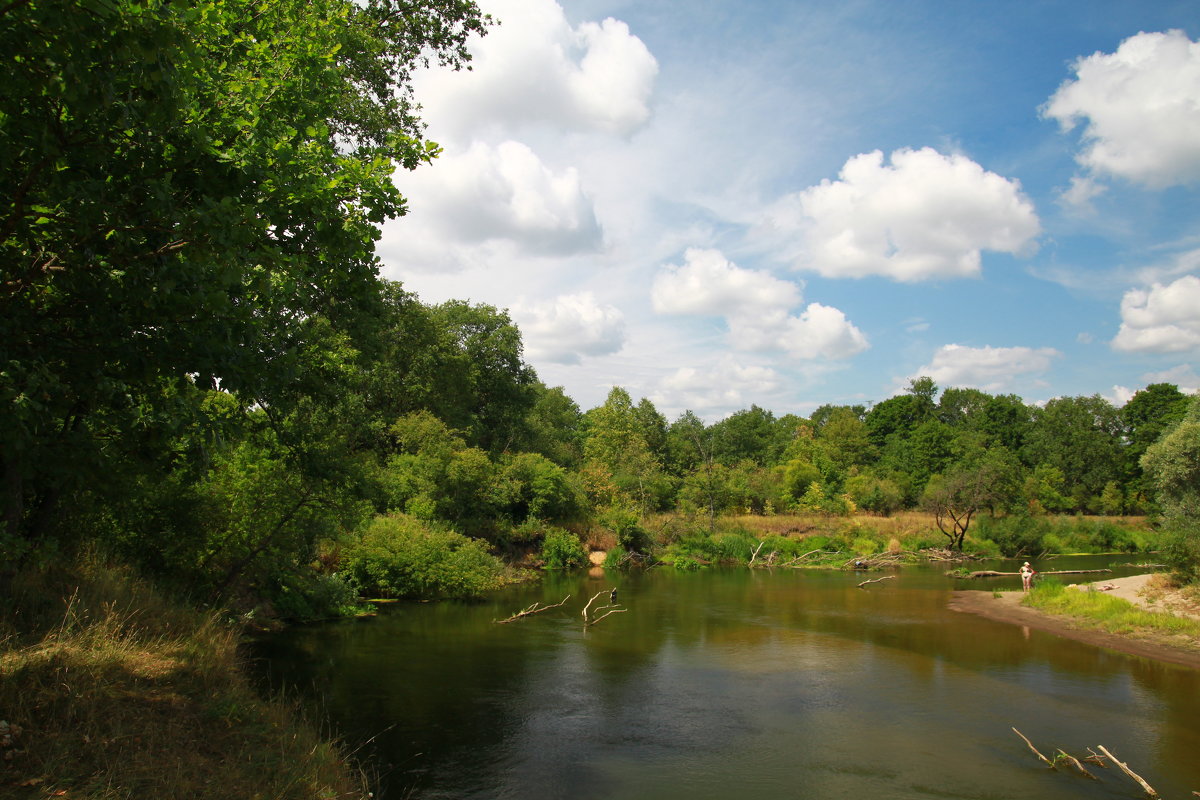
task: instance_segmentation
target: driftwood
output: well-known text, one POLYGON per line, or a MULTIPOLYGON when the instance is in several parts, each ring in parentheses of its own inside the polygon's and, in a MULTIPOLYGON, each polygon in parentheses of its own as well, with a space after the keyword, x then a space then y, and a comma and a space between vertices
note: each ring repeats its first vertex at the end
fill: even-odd
POLYGON ((602 606, 596 608, 596 612, 606 611, 607 612, 589 620, 589 611, 592 604, 596 599, 602 595, 610 592, 610 590, 601 590, 590 599, 583 609, 582 614, 585 629, 590 627, 609 615, 616 613, 622 613, 628 610, 617 604, 602 606))
POLYGON ((866 580, 858 584, 857 583, 857 588, 862 588, 864 585, 874 583, 880 582, 886 580, 893 579, 897 576, 887 576, 874 579, 866 580))
POLYGON ((1059 748, 1058 753, 1055 758, 1056 761, 1063 760, 1070 764, 1079 772, 1083 775, 1093 780, 1099 780, 1096 776, 1087 769, 1078 759, 1059 748))
POLYGON ((1157 792, 1142 778, 1134 772, 1124 763, 1119 760, 1109 751, 1103 745, 1098 745, 1098 749, 1106 756, 1110 759, 1127 775, 1138 783, 1143 789, 1149 797, 1158 797, 1157 792))
POLYGON ((1088 750, 1090 755, 1084 759, 1084 760, 1097 765, 1103 768, 1107 769, 1107 765, 1105 761, 1105 757, 1097 753, 1089 747, 1088 750))
MULTIPOLYGON (((1010 576, 1018 576, 1021 572, 1006 572, 986 570, 970 572, 966 577, 971 578, 980 578, 1010 576)), ((1082 574, 1103 573, 1111 573, 1112 569, 1093 569, 1091 570, 1065 570, 1038 572, 1035 574, 1040 575, 1082 574)))
POLYGON ((498 624, 507 624, 519 619, 539 613, 552 608, 557 608, 564 605, 571 595, 567 595, 564 600, 557 604, 542 606, 537 602, 516 613, 508 618, 501 620, 493 620, 498 624))
POLYGON ((749 568, 753 568, 755 560, 759 552, 766 542, 765 538, 764 540, 760 541, 758 545, 753 551, 750 559, 747 565, 749 568))
POLYGON ((1030 740, 1014 727, 1012 729, 1027 745, 1034 754, 1050 768, 1056 770, 1057 768, 1053 762, 1038 751, 1030 741, 1030 740))

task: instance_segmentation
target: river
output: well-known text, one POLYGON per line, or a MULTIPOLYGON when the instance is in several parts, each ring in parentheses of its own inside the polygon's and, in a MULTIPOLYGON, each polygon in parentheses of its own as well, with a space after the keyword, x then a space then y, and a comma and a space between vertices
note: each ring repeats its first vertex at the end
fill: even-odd
MULTIPOLYGON (((1089 646, 1042 632, 946 610, 953 588, 1019 588, 1018 578, 970 582, 945 578, 944 567, 930 565, 890 573, 725 569, 558 575, 498 593, 483 603, 396 604, 367 619, 291 629, 255 643, 254 664, 266 684, 300 693, 371 763, 383 798, 570 798, 574 800, 770 798, 1135 798, 1142 790, 1115 769, 1095 769, 1099 782, 1044 767, 1011 729, 1015 726, 1049 757, 1058 747, 1080 757, 1102 744, 1151 783, 1163 797, 1187 797, 1200 788, 1200 672, 1089 646), (579 611, 594 593, 614 587, 625 609, 584 630, 579 611), (569 595, 565 606, 506 625, 493 623, 535 602, 556 603, 569 595), (885 573, 897 578, 857 588, 856 583, 885 573)), ((1130 560, 1124 556, 1057 558, 1040 569, 1093 568, 1130 560)), ((1012 562, 986 562, 980 568, 1015 569, 1012 562)), ((1117 566, 1114 576, 1145 571, 1117 566)))

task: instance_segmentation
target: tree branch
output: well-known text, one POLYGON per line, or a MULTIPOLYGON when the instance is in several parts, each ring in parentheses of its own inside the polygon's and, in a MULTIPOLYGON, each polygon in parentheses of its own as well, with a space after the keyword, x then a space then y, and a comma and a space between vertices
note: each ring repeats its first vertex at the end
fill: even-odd
POLYGON ((549 605, 539 607, 539 603, 535 602, 521 611, 503 620, 493 620, 498 624, 504 624, 554 608, 563 606, 571 596, 569 593, 560 603, 549 605))

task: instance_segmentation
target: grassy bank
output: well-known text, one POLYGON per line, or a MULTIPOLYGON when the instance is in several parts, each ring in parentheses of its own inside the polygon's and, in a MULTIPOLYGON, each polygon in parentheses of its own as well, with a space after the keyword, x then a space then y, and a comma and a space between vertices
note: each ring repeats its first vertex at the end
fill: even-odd
POLYGON ((237 650, 238 632, 215 614, 203 614, 168 603, 157 593, 121 569, 92 565, 78 568, 31 571, 11 577, 0 598, 5 610, 0 622, 0 715, 9 726, 7 739, 0 733, 0 797, 134 798, 293 798, 299 800, 367 797, 365 783, 336 748, 286 703, 261 701, 243 673, 237 650))
POLYGON ((1179 646, 1200 647, 1200 621, 1167 613, 1144 610, 1126 600, 1098 591, 1089 591, 1070 588, 1057 581, 1038 581, 1034 589, 1022 600, 1026 605, 1051 614, 1069 617, 1074 624, 1116 634, 1138 637, 1179 646))

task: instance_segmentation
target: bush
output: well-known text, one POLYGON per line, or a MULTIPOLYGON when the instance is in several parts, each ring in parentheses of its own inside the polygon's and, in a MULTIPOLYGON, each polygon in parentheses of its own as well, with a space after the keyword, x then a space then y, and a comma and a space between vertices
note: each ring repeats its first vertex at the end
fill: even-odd
POLYGON ((624 566, 626 560, 628 555, 627 551, 619 545, 616 545, 607 552, 603 565, 604 569, 616 569, 624 566))
POLYGON ((541 557, 544 569, 568 569, 582 567, 588 565, 588 557, 583 545, 579 538, 570 532, 559 528, 547 528, 541 550, 541 557))
POLYGON ((354 586, 339 574, 319 575, 310 573, 302 576, 291 576, 268 595, 279 617, 283 619, 305 622, 351 616, 370 610, 371 606, 361 601, 354 586))
POLYGON ((349 572, 364 592, 386 597, 421 599, 478 597, 504 584, 504 571, 502 563, 489 553, 485 543, 406 515, 378 516, 369 524, 358 542, 349 549, 346 559, 349 572))
POLYGON ((652 545, 651 537, 641 526, 637 511, 625 506, 614 505, 601 515, 600 522, 602 526, 612 531, 617 537, 618 545, 628 552, 646 553, 652 545))

